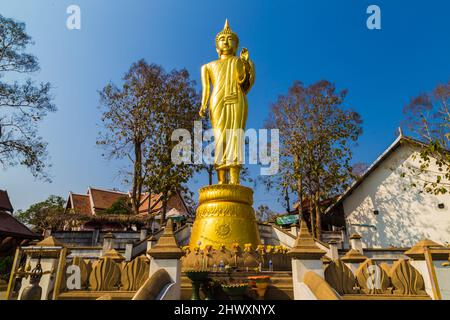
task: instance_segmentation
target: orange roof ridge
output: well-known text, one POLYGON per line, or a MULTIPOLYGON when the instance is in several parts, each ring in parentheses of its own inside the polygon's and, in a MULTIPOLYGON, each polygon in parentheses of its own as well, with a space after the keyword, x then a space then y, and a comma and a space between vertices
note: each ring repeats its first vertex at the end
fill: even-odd
POLYGON ((125 195, 129 194, 126 192, 118 191, 107 189, 100 188, 96 187, 89 186, 88 190, 95 190, 105 192, 116 193, 125 195))
POLYGON ((78 196, 89 197, 89 195, 87 194, 82 194, 78 193, 70 192, 71 195, 78 196))

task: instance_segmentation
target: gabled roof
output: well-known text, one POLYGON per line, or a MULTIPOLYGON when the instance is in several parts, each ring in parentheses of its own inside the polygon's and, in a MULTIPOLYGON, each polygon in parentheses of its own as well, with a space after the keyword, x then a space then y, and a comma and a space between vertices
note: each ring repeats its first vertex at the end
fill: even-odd
POLYGON ((400 134, 392 144, 377 158, 359 178, 339 197, 338 196, 337 201, 325 210, 325 215, 331 211, 339 205, 360 185, 374 170, 380 166, 383 161, 387 159, 390 155, 402 145, 402 143, 409 143, 421 147, 427 147, 427 145, 420 141, 400 134))
POLYGON ((31 239, 40 237, 39 235, 33 232, 27 227, 16 219, 15 217, 8 213, 0 210, 0 236, 9 236, 21 238, 31 239))
POLYGON ((142 214, 152 213, 161 209, 162 204, 161 199, 162 194, 152 194, 146 193, 141 195, 141 201, 139 209, 139 213, 142 214), (151 206, 151 208, 148 207, 151 206))
MULTIPOLYGON (((314 203, 309 200, 311 199, 304 199, 302 203, 303 209, 303 211, 306 211, 312 209, 309 207, 314 206, 314 203)), ((320 206, 325 207, 325 206, 329 206, 337 197, 336 196, 334 197, 325 199, 320 201, 320 206)), ((296 202, 293 206, 293 212, 294 212, 298 211, 299 203, 300 202, 296 202)))
MULTIPOLYGON (((139 211, 140 214, 145 214, 149 213, 153 214, 158 213, 162 210, 162 194, 154 195, 156 194, 151 194, 151 210, 149 210, 149 193, 145 194, 140 206, 139 211)), ((181 215, 189 215, 190 213, 188 208, 184 201, 183 197, 178 192, 170 198, 167 204, 167 212, 173 209, 177 210, 181 215)))
POLYGON ((122 192, 89 187, 88 194, 90 197, 91 205, 95 211, 95 209, 103 210, 107 209, 115 202, 120 199, 128 196, 128 194, 122 192))
MULTIPOLYGON (((112 204, 123 197, 130 198, 131 194, 118 191, 108 190, 97 188, 89 187, 88 191, 86 195, 71 193, 70 191, 66 206, 66 211, 72 208, 74 212, 78 214, 95 215, 99 211, 110 208, 112 204)), ((139 215, 154 214, 158 214, 162 208, 161 194, 155 194, 143 193, 141 196, 141 201, 139 209, 139 215)), ((167 206, 167 210, 175 209, 182 214, 190 214, 189 210, 180 194, 177 193, 169 199, 167 206)))
POLYGON ((73 209, 75 213, 81 214, 90 215, 93 213, 92 212, 89 195, 85 195, 77 194, 70 192, 68 201, 66 205, 66 209, 73 209))
POLYGON ((0 190, 0 210, 2 210, 13 213, 13 208, 9 198, 8 194, 6 190, 0 190))

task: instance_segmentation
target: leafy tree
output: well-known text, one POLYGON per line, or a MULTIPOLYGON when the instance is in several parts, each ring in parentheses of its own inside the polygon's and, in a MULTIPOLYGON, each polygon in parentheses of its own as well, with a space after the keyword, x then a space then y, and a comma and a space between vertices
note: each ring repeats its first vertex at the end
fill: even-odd
POLYGON ((130 201, 128 197, 121 197, 112 204, 109 208, 105 209, 103 213, 105 214, 124 215, 128 215, 133 213, 132 206, 130 201))
POLYGON ((22 222, 33 227, 34 232, 42 233, 46 229, 51 227, 55 227, 52 222, 53 218, 60 216, 64 214, 64 209, 65 201, 61 196, 51 195, 44 201, 31 205, 28 209, 24 211, 20 210, 15 214, 18 219, 22 222))
POLYGON ((0 280, 7 281, 9 280, 10 274, 12 267, 14 258, 11 256, 0 257, 0 280))
POLYGON ((431 93, 423 93, 411 99, 409 103, 404 107, 403 112, 405 116, 403 123, 412 135, 424 143, 424 145, 418 157, 420 164, 418 168, 410 168, 412 173, 419 177, 424 182, 423 187, 426 192, 436 194, 444 194, 450 191, 450 154, 449 150, 450 144, 450 82, 438 85, 431 93), (438 172, 433 174, 430 165, 436 165, 438 172))
POLYGON ((321 225, 321 214, 323 209, 320 204, 322 200, 332 197, 346 189, 352 176, 350 163, 352 156, 351 147, 362 131, 360 115, 350 109, 343 108, 343 104, 346 94, 345 90, 338 92, 333 84, 324 79, 307 87, 297 81, 293 84, 286 95, 281 95, 276 102, 272 105, 270 114, 266 123, 266 128, 276 128, 280 130, 280 172, 272 178, 285 195, 294 190, 297 196, 299 215, 303 212, 303 202, 306 198, 312 204, 310 212, 310 222, 313 234, 320 239, 321 225))
POLYGON ((255 213, 257 220, 263 222, 271 220, 276 214, 266 205, 260 205, 255 211, 255 213))
POLYGON ((126 169, 121 172, 125 179, 126 184, 130 183, 129 177, 132 181, 131 202, 134 213, 138 213, 144 181, 147 174, 145 158, 148 153, 147 146, 155 133, 152 126, 155 120, 152 108, 161 105, 166 75, 162 67, 154 64, 149 65, 143 59, 133 64, 123 78, 124 82, 121 88, 111 83, 105 86, 100 92, 100 102, 103 109, 102 122, 105 130, 99 133, 97 144, 103 147, 107 152, 104 156, 108 159, 128 159, 132 165, 132 170, 126 169))
MULTIPOLYGON (((47 145, 37 133, 37 124, 50 112, 57 111, 51 100, 49 83, 42 83, 36 86, 30 79, 26 79, 21 83, 17 81, 9 82, 0 81, 0 164, 6 168, 20 164, 26 166, 34 176, 46 180, 51 180, 46 172, 48 155, 46 149, 47 145)), ((8 75, 15 76, 39 71, 39 65, 36 57, 25 52, 26 47, 32 43, 31 37, 25 32, 25 24, 14 20, 6 18, 0 15, 0 79, 8 75)))

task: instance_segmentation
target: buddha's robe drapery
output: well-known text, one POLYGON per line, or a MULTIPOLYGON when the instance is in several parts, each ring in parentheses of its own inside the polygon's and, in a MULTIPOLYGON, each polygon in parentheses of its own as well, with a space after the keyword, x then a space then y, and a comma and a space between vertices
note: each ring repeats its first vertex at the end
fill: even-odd
POLYGON ((248 110, 248 106, 246 94, 250 89, 253 84, 255 75, 254 66, 251 60, 245 61, 240 58, 232 55, 231 57, 214 61, 205 65, 205 77, 204 81, 211 81, 213 88, 210 98, 210 105, 209 105, 211 124, 214 131, 215 145, 215 165, 216 169, 222 169, 242 165, 244 158, 244 133, 248 110))

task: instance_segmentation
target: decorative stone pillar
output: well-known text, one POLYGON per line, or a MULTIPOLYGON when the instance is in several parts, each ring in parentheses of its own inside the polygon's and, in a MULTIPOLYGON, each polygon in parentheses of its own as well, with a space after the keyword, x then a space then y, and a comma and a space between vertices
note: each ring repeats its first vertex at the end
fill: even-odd
POLYGON ((150 256, 148 255, 148 251, 153 248, 156 244, 157 243, 157 239, 153 234, 149 239, 148 237, 147 244, 147 248, 146 253, 147 251, 147 255, 149 258, 150 260, 150 256))
POLYGON ((51 236, 52 232, 52 229, 50 228, 48 228, 44 230, 44 239, 51 236))
POLYGON ((338 242, 335 240, 330 240, 329 243, 330 250, 330 254, 329 258, 334 261, 338 259, 339 259, 338 246, 338 242))
POLYGON ((356 271, 361 263, 368 259, 368 258, 363 255, 358 250, 351 248, 341 259, 341 260, 356 276, 356 271))
POLYGON ((363 254, 363 247, 361 237, 359 234, 355 233, 351 235, 349 239, 350 243, 350 248, 355 250, 359 251, 360 254, 363 254))
POLYGON ((125 247, 125 261, 131 261, 133 246, 133 244, 131 243, 127 243, 125 247))
POLYGON ((323 263, 321 259, 325 254, 326 252, 320 249, 315 243, 314 239, 310 233, 304 220, 302 220, 300 224, 300 230, 294 246, 287 254, 291 257, 292 269, 292 275, 294 291, 294 299, 296 300, 305 299, 305 288, 303 281, 304 275, 309 271, 313 271, 322 278, 324 278, 323 263))
POLYGON ((150 276, 160 269, 165 269, 168 273, 175 285, 171 288, 170 300, 179 300, 181 296, 181 263, 180 259, 184 253, 178 246, 173 232, 173 225, 171 219, 169 219, 163 233, 154 247, 147 251, 147 254, 151 257, 150 266, 150 276))
POLYGON ((293 236, 297 237, 298 235, 298 229, 296 224, 295 223, 290 226, 291 227, 291 231, 290 231, 293 236))
POLYGON ((103 254, 108 251, 114 249, 114 235, 110 232, 106 234, 105 235, 103 238, 103 254))
POLYGON ((450 249, 428 239, 423 239, 406 252, 405 253, 411 260, 410 262, 413 267, 417 269, 424 279, 425 287, 425 292, 435 300, 450 300, 450 268, 449 263, 450 249))
POLYGON ((140 232, 140 241, 142 241, 147 238, 147 229, 141 229, 140 232))
POLYGON ((92 232, 92 243, 91 241, 92 246, 96 246, 99 240, 100 230, 101 229, 95 228, 92 232))

